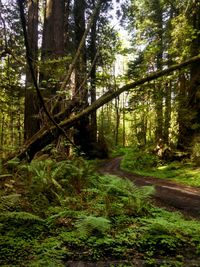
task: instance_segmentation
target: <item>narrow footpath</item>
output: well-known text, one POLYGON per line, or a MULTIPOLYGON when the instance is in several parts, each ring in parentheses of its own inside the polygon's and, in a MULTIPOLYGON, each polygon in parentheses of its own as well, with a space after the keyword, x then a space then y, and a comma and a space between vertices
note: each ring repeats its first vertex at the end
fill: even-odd
POLYGON ((151 185, 155 186, 154 203, 159 206, 167 208, 168 210, 177 211, 181 212, 188 217, 192 217, 195 218, 200 219, 200 188, 197 188, 189 186, 182 185, 168 180, 163 180, 158 178, 141 176, 125 171, 121 170, 120 168, 121 156, 107 161, 99 169, 100 173, 106 173, 119 176, 123 178, 127 178, 132 181, 138 186, 146 186, 151 185))

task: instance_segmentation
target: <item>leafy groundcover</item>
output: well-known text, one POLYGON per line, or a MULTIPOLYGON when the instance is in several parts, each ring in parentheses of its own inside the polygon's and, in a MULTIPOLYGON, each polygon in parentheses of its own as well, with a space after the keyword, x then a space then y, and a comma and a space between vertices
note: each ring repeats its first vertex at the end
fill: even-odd
POLYGON ((0 216, 0 266, 75 266, 76 262, 87 262, 85 266, 198 266, 200 250, 200 222, 193 220, 187 220, 177 213, 172 213, 162 209, 154 207, 151 203, 151 196, 155 189, 151 187, 138 188, 130 181, 109 175, 99 175, 94 170, 94 164, 79 158, 57 162, 51 159, 41 161, 36 160, 29 164, 15 166, 10 168, 11 172, 5 170, 1 177, 0 216))

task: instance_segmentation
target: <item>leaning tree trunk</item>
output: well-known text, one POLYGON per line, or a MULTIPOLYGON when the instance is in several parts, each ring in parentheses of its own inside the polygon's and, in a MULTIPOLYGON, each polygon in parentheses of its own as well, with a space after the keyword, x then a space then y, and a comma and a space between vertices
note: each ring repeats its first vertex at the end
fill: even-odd
MULTIPOLYGON (((62 120, 58 126, 65 128, 63 129, 68 129, 75 125, 79 120, 95 111, 102 106, 118 96, 122 93, 129 90, 148 82, 152 81, 158 78, 168 74, 175 70, 180 69, 193 63, 200 62, 200 56, 193 57, 189 60, 177 65, 172 66, 169 68, 159 72, 154 73, 145 78, 126 85, 122 87, 115 91, 110 91, 106 93, 92 104, 79 113, 75 115, 70 119, 62 120)), ((43 128, 30 139, 28 143, 24 145, 16 156, 21 160, 24 159, 28 160, 32 160, 35 154, 58 137, 61 133, 57 127, 54 126, 48 129, 43 128)), ((62 117, 64 112, 59 116, 57 118, 58 122, 62 117)))

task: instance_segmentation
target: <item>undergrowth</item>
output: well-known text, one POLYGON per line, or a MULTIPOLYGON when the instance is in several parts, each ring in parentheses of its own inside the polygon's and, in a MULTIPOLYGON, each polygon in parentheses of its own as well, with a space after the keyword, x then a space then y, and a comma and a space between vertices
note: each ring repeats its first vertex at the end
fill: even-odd
POLYGON ((80 158, 76 158, 71 161, 67 160, 58 162, 52 159, 40 161, 36 160, 29 164, 20 165, 1 183, 0 206, 0 266, 64 266, 68 260, 76 260, 89 261, 127 259, 139 258, 143 259, 147 266, 177 266, 175 265, 163 265, 168 261, 178 265, 183 263, 185 258, 190 257, 197 258, 200 252, 200 225, 198 221, 185 220, 181 215, 153 207, 150 200, 151 196, 154 192, 154 188, 148 187, 138 188, 130 181, 109 175, 100 175, 95 173, 93 164, 80 158), (164 264, 156 265, 157 259, 164 264))
POLYGON ((195 166, 195 164, 190 161, 183 161, 163 162, 155 155, 147 151, 137 149, 133 149, 129 148, 131 149, 126 149, 125 154, 122 160, 121 167, 122 169, 141 175, 147 176, 151 176, 162 179, 167 179, 178 182, 184 184, 192 186, 200 187, 200 176, 199 167, 195 166))

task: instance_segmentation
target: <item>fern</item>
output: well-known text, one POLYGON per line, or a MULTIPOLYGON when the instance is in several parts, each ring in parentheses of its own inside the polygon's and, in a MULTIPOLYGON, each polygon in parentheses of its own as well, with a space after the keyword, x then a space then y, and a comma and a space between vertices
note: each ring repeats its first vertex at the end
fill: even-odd
POLYGON ((14 168, 20 164, 20 162, 19 158, 16 157, 12 159, 8 161, 7 160, 7 164, 8 168, 14 168))
POLYGON ((11 195, 1 196, 0 199, 0 211, 5 211, 10 209, 16 207, 16 206, 19 202, 21 195, 19 194, 9 194, 11 195))
POLYGON ((154 187, 146 187, 140 188, 136 187, 133 183, 128 180, 122 179, 118 177, 110 175, 105 175, 100 178, 101 180, 99 185, 102 192, 102 200, 106 203, 107 214, 111 216, 124 214, 135 215, 144 214, 148 211, 149 207, 148 198, 152 195, 154 191, 154 187))
POLYGON ((0 221, 2 222, 7 221, 11 221, 20 222, 18 223, 22 224, 26 222, 33 222, 31 223, 40 222, 45 222, 39 216, 31 214, 32 213, 24 212, 5 212, 0 214, 0 221))
POLYGON ((83 238, 87 238, 89 236, 94 233, 96 234, 103 235, 110 230, 111 224, 110 220, 107 219, 103 217, 96 217, 89 215, 91 216, 84 216, 80 218, 77 222, 75 226, 80 234, 83 238))
POLYGON ((26 172, 27 172, 30 177, 28 186, 31 194, 30 193, 31 202, 37 203, 39 201, 44 204, 45 207, 49 201, 50 202, 60 203, 61 199, 60 196, 62 196, 64 192, 64 190, 62 186, 58 181, 55 176, 55 170, 58 169, 57 164, 57 163, 50 159, 46 159, 48 160, 41 161, 37 160, 33 161, 29 164, 23 165, 20 169, 26 172))
POLYGON ((84 215, 84 211, 80 211, 68 210, 64 210, 64 212, 62 208, 62 211, 59 212, 50 216, 46 219, 47 224, 51 224, 55 222, 59 219, 75 219, 79 217, 84 215))

